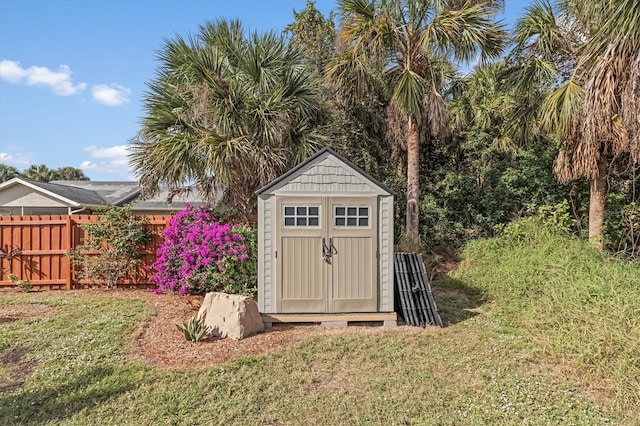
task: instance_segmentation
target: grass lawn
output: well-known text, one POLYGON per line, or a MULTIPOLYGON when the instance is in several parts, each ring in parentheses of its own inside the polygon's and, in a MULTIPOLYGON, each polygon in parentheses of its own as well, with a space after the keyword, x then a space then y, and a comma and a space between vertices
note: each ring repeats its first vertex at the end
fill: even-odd
MULTIPOLYGON (((486 259, 473 247, 457 276, 441 281, 438 300, 443 314, 451 326, 431 333, 420 329, 404 333, 315 336, 269 355, 243 357, 214 368, 171 370, 155 368, 133 361, 124 350, 136 326, 151 314, 142 300, 97 296, 77 297, 61 294, 0 295, 0 304, 43 304, 53 308, 37 318, 0 322, 0 424, 14 425, 71 424, 87 425, 246 424, 427 424, 442 425, 577 424, 638 424, 639 384, 637 343, 624 340, 607 318, 621 326, 619 314, 600 291, 594 302, 580 300, 588 318, 566 316, 549 305, 551 321, 529 305, 563 303, 547 296, 547 287, 528 296, 509 286, 520 307, 516 309, 481 274, 486 259), (479 304, 484 312, 477 314, 464 309, 479 304), (571 332, 589 349, 581 349, 571 338, 571 332), (608 351, 609 366, 596 353, 608 351), (598 332, 589 340, 584 327, 598 332)), ((622 269, 628 279, 640 279, 639 269, 598 259, 604 266, 622 269)), ((548 260, 555 267, 563 268, 570 281, 577 275, 553 252, 548 260)), ((639 287, 623 286, 620 297, 640 297, 639 287)), ((517 274, 507 279, 493 270, 494 279, 519 282, 517 274)), ((623 314, 635 315, 638 311, 622 304, 623 314)), ((521 250, 537 246, 529 240, 521 250)), ((506 249, 497 244, 492 253, 506 249)), ((631 340, 637 335, 627 332, 631 340)))

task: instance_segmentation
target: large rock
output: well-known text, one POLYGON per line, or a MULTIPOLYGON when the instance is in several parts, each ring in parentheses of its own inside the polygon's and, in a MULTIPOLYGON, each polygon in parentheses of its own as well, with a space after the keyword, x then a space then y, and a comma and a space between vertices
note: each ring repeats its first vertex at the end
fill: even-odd
POLYGON ((214 293, 207 293, 198 314, 198 318, 204 316, 205 325, 211 327, 212 335, 227 338, 227 337, 238 340, 264 330, 264 325, 258 310, 257 304, 253 299, 243 296, 220 293, 212 292, 214 293))

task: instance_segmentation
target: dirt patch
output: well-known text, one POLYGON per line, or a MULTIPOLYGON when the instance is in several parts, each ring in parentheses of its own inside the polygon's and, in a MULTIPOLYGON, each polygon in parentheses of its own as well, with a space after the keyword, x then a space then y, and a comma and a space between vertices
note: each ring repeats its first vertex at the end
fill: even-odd
MULTIPOLYGON (((319 325, 276 324, 271 328, 251 337, 237 341, 230 339, 210 338, 198 343, 187 342, 175 325, 197 314, 203 300, 203 296, 156 295, 147 290, 115 289, 66 290, 56 290, 36 292, 30 294, 79 297, 86 296, 98 296, 141 299, 145 301, 153 313, 134 331, 128 346, 128 351, 134 359, 149 365, 162 368, 204 368, 214 366, 242 356, 267 354, 279 350, 284 350, 312 336, 325 335, 343 335, 398 334, 416 332, 433 332, 439 329, 432 327, 424 329, 406 326, 392 327, 370 326, 353 326, 346 328, 325 328, 319 325)), ((19 318, 41 315, 52 308, 45 305, 33 304, 1 305, 0 310, 0 317, 19 318)))
POLYGON ((23 384, 24 380, 34 368, 36 365, 36 361, 29 361, 25 360, 28 349, 21 347, 16 347, 16 348, 0 351, 0 370, 2 370, 0 376, 0 392, 23 384))
POLYGON ((55 309, 50 306, 43 304, 33 303, 35 304, 4 304, 0 305, 0 324, 26 318, 37 318, 49 313, 55 309))

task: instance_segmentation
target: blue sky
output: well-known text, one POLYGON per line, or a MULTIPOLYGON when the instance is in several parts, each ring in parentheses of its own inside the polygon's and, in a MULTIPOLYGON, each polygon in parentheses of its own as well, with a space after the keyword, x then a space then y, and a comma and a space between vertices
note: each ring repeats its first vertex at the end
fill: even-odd
MULTIPOLYGON (((45 164, 51 168, 70 166, 82 169, 91 180, 131 180, 135 178, 127 163, 126 150, 130 139, 136 135, 143 112, 141 101, 147 82, 153 79, 156 67, 155 52, 162 47, 164 39, 196 32, 202 23, 218 18, 239 18, 248 29, 262 31, 273 30, 280 31, 293 20, 293 11, 305 8, 306 0, 22 0, 0 0, 0 163, 16 167, 20 171, 33 164, 45 164)), ((509 26, 522 12, 531 0, 506 0, 505 12, 502 17, 509 26)), ((315 0, 316 7, 326 15, 335 7, 335 0, 315 0)))

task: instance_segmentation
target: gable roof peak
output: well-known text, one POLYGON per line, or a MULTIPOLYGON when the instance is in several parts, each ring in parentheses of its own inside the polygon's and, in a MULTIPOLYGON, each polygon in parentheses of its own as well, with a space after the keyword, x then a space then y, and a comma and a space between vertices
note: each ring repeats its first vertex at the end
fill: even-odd
POLYGON ((282 182, 296 175, 301 172, 306 168, 311 166, 315 163, 317 163, 330 156, 335 157, 339 162, 343 163, 346 167, 351 169, 375 186, 391 195, 395 195, 395 192, 382 183, 371 176, 358 166, 329 146, 324 147, 282 175, 256 191, 256 194, 260 195, 265 193, 272 189, 282 182))

